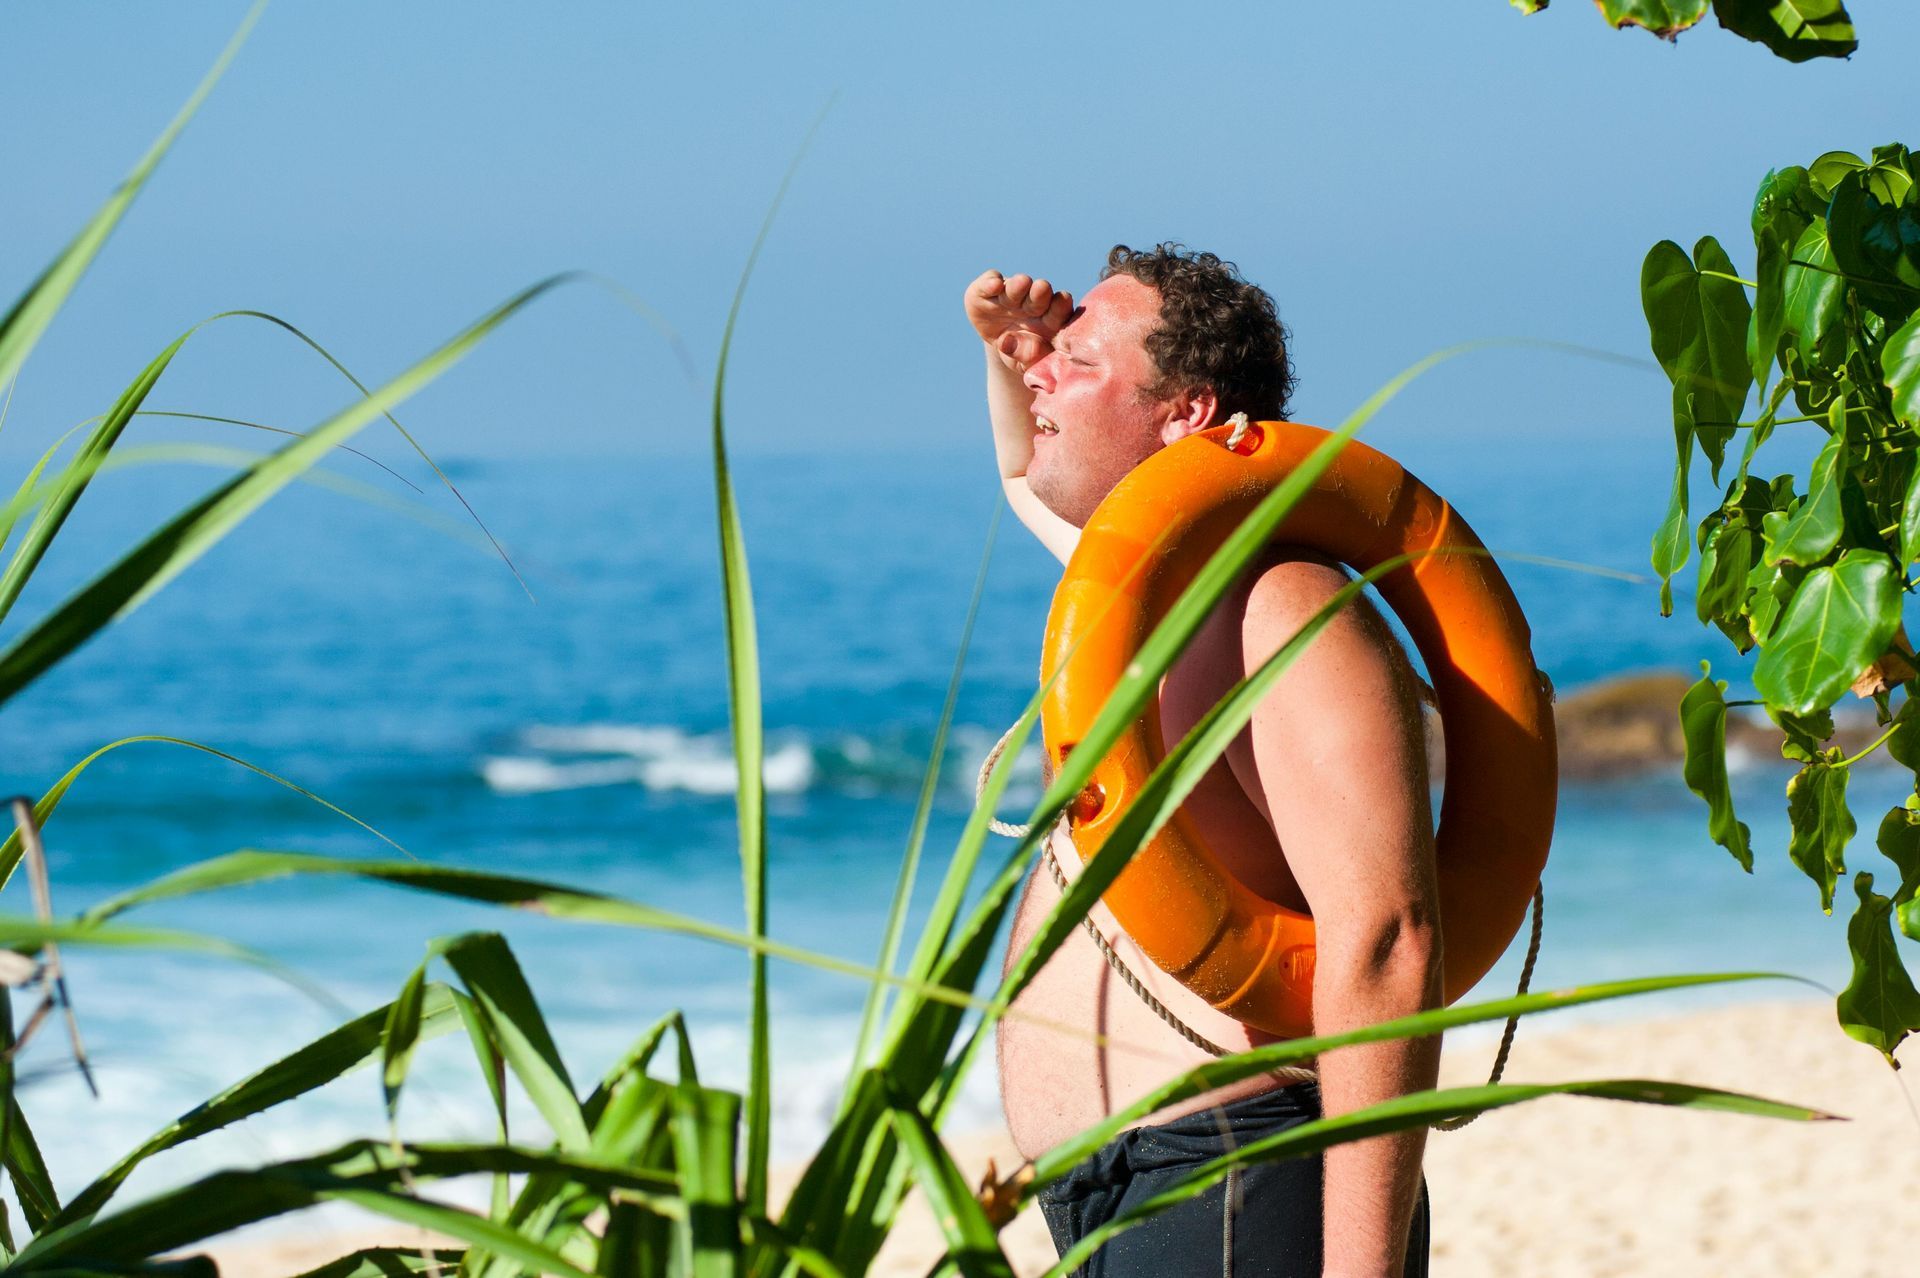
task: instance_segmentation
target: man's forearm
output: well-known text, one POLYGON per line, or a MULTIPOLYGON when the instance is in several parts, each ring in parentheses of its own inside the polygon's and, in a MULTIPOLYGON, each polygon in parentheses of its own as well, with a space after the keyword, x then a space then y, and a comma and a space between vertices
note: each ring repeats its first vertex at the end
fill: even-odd
MULTIPOLYGON (((1418 1192, 1426 1129, 1417 1129, 1328 1148, 1324 1163, 1324 1274, 1341 1278, 1400 1274, 1402 1270, 1408 1231, 1418 1192)), ((1315 981, 1315 1032, 1330 1035, 1438 1006, 1438 949, 1416 935, 1380 954, 1350 956, 1322 951, 1315 981)), ((1319 1063, 1323 1112, 1332 1117, 1435 1085, 1441 1041, 1435 1037, 1360 1045, 1324 1054, 1319 1063)))
POLYGON ((1010 507, 1037 539, 1064 564, 1077 544, 1079 530, 1046 507, 1032 492, 1025 476, 1033 455, 1034 422, 1031 411, 1033 395, 1021 380, 1021 375, 1007 366, 991 347, 986 347, 986 394, 1003 490, 1010 507))
POLYGON ((1034 394, 1022 382, 1021 374, 1011 369, 991 347, 983 343, 986 367, 986 395, 999 471, 1003 479, 1023 476, 1032 458, 1034 425, 1031 410, 1034 394))

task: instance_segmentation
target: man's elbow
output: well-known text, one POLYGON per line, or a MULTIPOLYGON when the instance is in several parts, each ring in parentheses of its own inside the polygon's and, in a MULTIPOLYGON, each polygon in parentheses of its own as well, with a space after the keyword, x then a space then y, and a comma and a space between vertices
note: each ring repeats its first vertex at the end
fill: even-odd
POLYGON ((1316 960, 1316 984, 1323 992, 1329 986, 1417 995, 1422 1006, 1437 1006, 1442 968, 1442 937, 1437 913, 1430 908, 1412 905, 1368 918, 1363 925, 1346 930, 1344 935, 1321 933, 1316 960))

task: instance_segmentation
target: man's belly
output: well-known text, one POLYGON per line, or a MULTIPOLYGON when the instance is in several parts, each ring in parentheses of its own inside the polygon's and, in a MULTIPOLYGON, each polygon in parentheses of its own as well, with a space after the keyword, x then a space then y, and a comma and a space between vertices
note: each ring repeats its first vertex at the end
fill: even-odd
MULTIPOLYGON (((1214 1058, 1184 1038, 1121 980, 1084 930, 1077 928, 1030 984, 997 1028, 1001 1094, 1011 1133, 1023 1155, 1031 1158, 1130 1104, 1173 1077, 1214 1058)), ((1179 1019, 1208 1040, 1232 1052, 1272 1040, 1215 1010, 1164 973, 1134 947, 1103 907, 1097 905, 1091 917, 1137 978, 1179 1019)), ((1015 917, 1008 954, 1021 951, 1061 896, 1050 873, 1041 864, 1030 877, 1015 917)), ((1135 1126, 1280 1085, 1272 1075, 1260 1075, 1142 1117, 1135 1126)), ((1078 872, 1078 861, 1063 835, 1056 834, 1058 859, 1070 879, 1078 872)))

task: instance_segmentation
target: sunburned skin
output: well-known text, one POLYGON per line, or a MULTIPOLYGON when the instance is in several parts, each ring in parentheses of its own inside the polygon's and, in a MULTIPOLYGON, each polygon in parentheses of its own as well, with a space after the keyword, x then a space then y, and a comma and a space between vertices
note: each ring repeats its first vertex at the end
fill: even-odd
MULTIPOLYGON (((1212 1060, 1211 1055, 1182 1037, 1122 982, 1085 932, 1077 928, 1013 1005, 1035 1019, 1009 1018, 998 1027, 998 1053, 1004 1106, 1015 1143, 1029 1159, 1139 1099, 1174 1075, 1212 1060)), ((1302 590, 1330 597, 1350 579, 1341 568, 1309 551, 1270 550, 1241 586, 1225 598, 1166 676, 1158 695, 1166 741, 1176 741, 1239 680, 1247 663, 1240 632, 1253 579, 1270 572, 1286 575, 1302 590)), ((1197 832, 1231 872, 1267 899, 1304 912, 1308 907, 1263 807, 1239 780, 1254 769, 1249 733, 1243 730, 1183 805, 1197 832)), ((1154 965, 1130 940, 1102 904, 1096 904, 1089 917, 1149 991, 1198 1034, 1231 1051, 1276 1041, 1214 1009, 1154 965)), ((1373 753, 1383 767, 1396 767, 1408 715, 1418 730, 1417 680, 1379 613, 1361 599, 1349 624, 1328 628, 1310 649, 1316 670, 1282 676, 1336 670, 1343 661, 1387 651, 1405 674, 1401 727, 1373 753)), ((1020 952, 1061 896, 1051 875, 1039 866, 1029 877, 1013 923, 1007 960, 1020 952)), ((1131 1127, 1151 1124, 1276 1086, 1273 1076, 1259 1075, 1143 1117, 1131 1127)), ((1080 872, 1080 859, 1065 831, 1054 831, 1052 854, 1070 882, 1080 872)))

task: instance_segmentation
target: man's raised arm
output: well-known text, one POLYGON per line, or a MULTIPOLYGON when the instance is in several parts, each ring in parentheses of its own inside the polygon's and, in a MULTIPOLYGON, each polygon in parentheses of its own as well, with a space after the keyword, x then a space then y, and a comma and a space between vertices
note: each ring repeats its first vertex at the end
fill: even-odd
MULTIPOLYGON (((1403 654, 1378 614, 1361 598, 1343 608, 1264 697, 1250 723, 1254 777, 1236 771, 1243 788, 1265 812, 1315 920, 1314 1031, 1333 1034, 1439 1006, 1441 945, 1431 816, 1417 684, 1403 654)), ((1419 1185, 1424 1129, 1330 1147, 1324 1161, 1324 1274, 1332 1276, 1400 1274, 1419 1185)), ((1323 1112, 1333 1116, 1435 1085, 1440 1048, 1437 1038, 1360 1045, 1324 1054, 1319 1063, 1323 1112)), ((1254 671, 1348 580, 1339 568, 1322 560, 1285 561, 1264 573, 1251 591, 1242 633, 1246 671, 1254 671)))
POLYGON ((986 393, 998 466, 1007 500, 1021 521, 1064 564, 1078 541, 1079 529, 1052 512, 1033 495, 1024 477, 1033 453, 1032 392, 1021 381, 1027 367, 1045 355, 1073 308, 1070 294, 1056 290, 1045 280, 1022 275, 1004 278, 998 270, 988 270, 967 286, 964 302, 967 315, 983 342, 986 367, 986 393))

